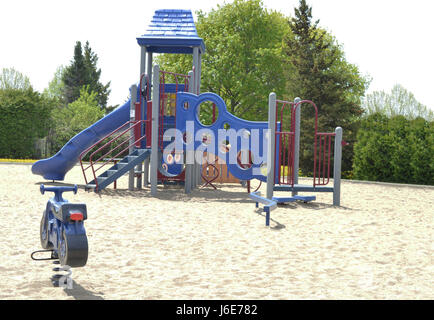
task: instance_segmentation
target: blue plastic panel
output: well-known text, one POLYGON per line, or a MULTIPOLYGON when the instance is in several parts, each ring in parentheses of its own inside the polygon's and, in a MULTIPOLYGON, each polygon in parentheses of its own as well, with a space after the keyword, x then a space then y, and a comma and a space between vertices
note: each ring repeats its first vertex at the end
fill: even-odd
POLYGON ((188 93, 180 92, 177 95, 176 106, 176 128, 180 130, 182 134, 186 133, 189 138, 181 143, 183 150, 192 148, 214 154, 225 161, 231 174, 241 180, 245 180, 258 179, 262 181, 266 181, 266 173, 264 168, 260 169, 262 165, 266 165, 267 153, 267 139, 263 139, 268 130, 268 122, 263 122, 249 121, 241 119, 228 112, 225 103, 221 97, 213 93, 205 93, 198 95, 188 93), (218 111, 218 117, 212 125, 208 126, 202 124, 199 119, 199 110, 200 104, 206 101, 209 101, 215 104, 218 111), (240 150, 251 150, 253 165, 249 168, 242 168, 237 161, 237 157, 240 150), (216 141, 208 140, 206 144, 202 142, 202 136, 210 134, 216 141), (224 129, 226 123, 235 135, 229 137, 224 129), (227 140, 230 144, 229 152, 224 152, 225 149, 224 140, 227 140), (188 108, 183 107, 187 102, 188 108), (194 135, 194 141, 191 139, 194 135))

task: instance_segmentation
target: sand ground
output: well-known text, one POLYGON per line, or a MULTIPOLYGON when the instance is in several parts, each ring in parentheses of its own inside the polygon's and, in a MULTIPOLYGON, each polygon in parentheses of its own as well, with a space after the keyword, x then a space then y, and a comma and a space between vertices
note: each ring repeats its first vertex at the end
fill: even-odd
MULTIPOLYGON (((30 259, 30 252, 40 249, 39 226, 43 209, 50 195, 39 194, 39 183, 45 181, 39 176, 31 175, 31 165, 0 164, 0 295, 0 299, 434 299, 434 236, 434 187, 419 188, 342 182, 342 207, 332 207, 332 194, 317 194, 317 201, 309 204, 295 203, 280 206, 271 214, 272 220, 271 228, 266 228, 264 215, 255 211, 255 205, 247 197, 246 191, 238 185, 219 185, 219 190, 206 189, 196 190, 188 196, 177 188, 160 188, 158 198, 151 198, 148 189, 133 192, 126 190, 127 176, 120 179, 117 191, 110 187, 99 194, 85 192, 82 188, 76 195, 67 192, 64 197, 73 202, 83 202, 87 204, 89 219, 85 222, 89 244, 89 259, 86 267, 73 269, 73 289, 54 288, 50 281, 53 265, 49 262, 37 262, 30 259)), ((64 183, 83 184, 80 167, 75 167, 67 176, 64 183)))

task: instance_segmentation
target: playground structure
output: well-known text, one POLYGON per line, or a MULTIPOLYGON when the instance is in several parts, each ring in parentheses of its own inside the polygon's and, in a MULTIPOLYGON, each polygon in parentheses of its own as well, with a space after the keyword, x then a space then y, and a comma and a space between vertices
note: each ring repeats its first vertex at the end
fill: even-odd
POLYGON ((266 198, 262 197, 256 192, 250 193, 249 197, 256 202, 256 208, 260 203, 264 204, 263 210, 266 214, 266 225, 269 226, 270 220, 270 212, 276 208, 278 203, 292 202, 299 200, 306 202, 316 200, 315 196, 298 195, 298 192, 333 192, 333 205, 340 206, 340 191, 342 147, 345 143, 342 139, 342 127, 337 127, 334 133, 318 132, 318 108, 312 101, 296 98, 294 102, 277 100, 275 94, 271 93, 269 97, 269 113, 268 126, 270 130, 267 161, 270 165, 267 176, 266 198), (303 103, 311 106, 315 109, 314 130, 314 153, 313 186, 298 184, 299 174, 300 132, 301 108, 303 103), (327 186, 330 181, 332 141, 334 137, 333 187, 327 186), (290 191, 293 195, 289 197, 273 197, 274 191, 290 191), (284 111, 289 109, 290 121, 289 131, 285 131, 284 111))
POLYGON ((63 180, 65 174, 79 161, 85 178, 85 189, 99 192, 127 173, 129 177, 129 190, 150 185, 151 195, 156 196, 158 183, 170 183, 183 184, 186 194, 200 186, 216 187, 212 184, 221 173, 215 159, 225 166, 226 172, 239 180, 249 182, 254 179, 268 184, 266 198, 261 197, 256 190, 249 195, 257 203, 265 203, 266 225, 269 225, 270 213, 279 203, 300 200, 305 202, 315 200, 314 196, 300 196, 298 192, 333 192, 333 205, 340 205, 340 172, 342 129, 338 127, 334 133, 318 133, 318 110, 314 102, 297 99, 293 102, 277 100, 274 93, 270 94, 268 122, 247 121, 230 114, 223 99, 214 93, 200 93, 201 57, 205 50, 205 43, 198 36, 190 10, 157 10, 146 33, 137 38, 141 51, 139 84, 130 87, 130 100, 88 128, 76 135, 53 157, 36 162, 32 168, 32 172, 50 180, 63 180), (298 184, 298 166, 300 138, 300 109, 302 104, 309 104, 315 109, 313 186, 298 184), (153 53, 193 54, 193 69, 186 75, 160 70, 158 65, 153 65, 153 53), (203 124, 200 119, 201 107, 207 103, 212 103, 213 124, 203 124), (334 138, 333 187, 328 186, 330 180, 332 144, 334 138), (273 191, 287 191, 292 193, 291 197, 281 198, 273 197, 273 191), (167 133, 174 129, 179 133, 167 140, 167 133), (289 113, 291 121, 289 125, 285 122, 289 113), (170 145, 177 145, 173 151, 170 145))

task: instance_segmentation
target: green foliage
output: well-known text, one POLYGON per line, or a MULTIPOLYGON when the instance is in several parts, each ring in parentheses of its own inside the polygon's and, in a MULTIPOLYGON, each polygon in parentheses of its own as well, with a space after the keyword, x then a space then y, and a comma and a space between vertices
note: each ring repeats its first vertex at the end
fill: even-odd
POLYGON ((29 78, 13 68, 3 68, 1 73, 0 76, 0 89, 11 89, 26 90, 31 88, 31 86, 29 78))
POLYGON ((10 88, 6 89, 0 89, 0 157, 5 158, 15 158, 26 159, 36 157, 35 143, 35 139, 44 137, 47 133, 49 129, 50 121, 49 115, 53 105, 52 101, 36 92, 30 87, 23 89, 10 88))
POLYGON ((80 95, 78 99, 70 104, 66 107, 56 107, 52 112, 51 117, 53 124, 53 130, 51 131, 50 138, 51 150, 57 151, 75 135, 90 126, 104 116, 104 111, 99 107, 96 92, 89 92, 89 88, 85 86, 80 91, 80 95))
POLYGON ((98 105, 102 108, 106 108, 108 99, 110 82, 104 85, 100 81, 101 69, 97 69, 98 56, 92 51, 88 41, 84 47, 84 55, 81 42, 77 40, 74 50, 74 56, 71 64, 63 69, 62 78, 64 85, 62 89, 64 98, 67 104, 72 102, 79 98, 81 89, 86 85, 90 92, 96 92, 98 105))
POLYGON ((418 118, 414 120, 409 120, 402 116, 397 116, 390 118, 380 113, 373 113, 362 120, 360 129, 357 136, 357 142, 355 146, 354 167, 354 178, 362 180, 406 183, 429 184, 434 184, 434 169, 433 165, 434 153, 434 127, 433 122, 428 122, 422 118, 418 118))
MULTIPOLYGON (((282 50, 282 38, 289 30, 284 17, 279 13, 269 11, 263 7, 262 1, 256 0, 241 1, 235 0, 234 2, 220 6, 208 13, 199 11, 196 25, 199 36, 204 39, 206 46, 206 52, 202 58, 202 71, 201 92, 214 92, 221 96, 225 101, 230 112, 240 117, 251 120, 267 120, 268 94, 273 91, 282 96, 286 79, 283 72, 284 62, 282 50)), ((191 55, 163 55, 156 59, 162 70, 170 71, 187 74, 192 67, 192 60, 191 55)))
POLYGON ((53 79, 49 82, 48 87, 43 90, 43 95, 44 95, 49 98, 57 100, 59 103, 63 102, 63 93, 65 84, 64 83, 62 79, 65 68, 66 67, 60 66, 56 69, 53 79))
MULTIPOLYGON (((356 66, 347 62, 342 48, 333 37, 324 30, 318 27, 318 21, 312 22, 312 8, 308 6, 305 0, 300 0, 299 7, 295 9, 295 17, 289 20, 289 25, 292 32, 285 40, 284 50, 287 58, 287 93, 293 97, 297 96, 314 102, 318 108, 319 118, 319 131, 326 132, 333 132, 336 126, 343 127, 344 139, 351 144, 344 148, 342 167, 343 172, 351 171, 353 155, 353 145, 355 141, 358 124, 358 119, 362 113, 361 105, 361 99, 370 81, 362 76, 356 66)), ((306 174, 311 174, 313 169, 314 109, 306 105, 302 107, 301 126, 301 139, 300 168, 306 174)))
POLYGON ((426 107, 426 106, 417 101, 413 94, 397 83, 392 89, 390 93, 386 93, 385 91, 375 91, 372 93, 367 95, 363 103, 363 108, 367 114, 381 113, 389 117, 400 115, 404 116, 408 119, 416 119, 417 117, 421 117, 429 121, 434 121, 434 112, 426 107))

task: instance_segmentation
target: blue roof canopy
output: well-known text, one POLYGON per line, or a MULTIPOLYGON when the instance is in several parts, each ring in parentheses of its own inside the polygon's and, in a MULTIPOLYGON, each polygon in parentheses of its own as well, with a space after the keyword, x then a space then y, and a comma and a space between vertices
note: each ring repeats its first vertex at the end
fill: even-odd
POLYGON ((205 53, 205 45, 203 39, 198 36, 192 14, 191 10, 173 9, 159 9, 161 10, 156 10, 149 26, 145 33, 137 39, 139 45, 148 47, 146 51, 158 53, 177 53, 192 54, 193 50, 193 47, 199 47, 200 53, 205 53))

